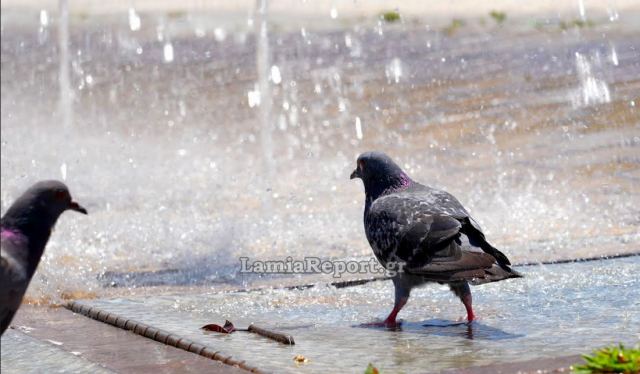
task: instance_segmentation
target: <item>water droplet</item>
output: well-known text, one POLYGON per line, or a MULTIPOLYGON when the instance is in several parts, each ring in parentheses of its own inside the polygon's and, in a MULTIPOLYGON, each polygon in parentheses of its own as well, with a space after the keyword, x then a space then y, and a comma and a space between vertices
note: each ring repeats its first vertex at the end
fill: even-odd
POLYGON ((586 19, 586 12, 584 2, 584 0, 578 0, 579 14, 581 19, 584 20, 586 19))
POLYGON ((140 29, 141 25, 141 20, 134 8, 129 8, 128 12, 129 24, 131 31, 136 31, 140 29))
POLYGON ((276 84, 280 84, 282 80, 279 68, 275 65, 271 66, 270 77, 273 83, 276 84))
POLYGON ((40 25, 43 27, 47 27, 49 23, 48 15, 47 11, 43 9, 43 10, 40 11, 40 25))
POLYGON ((611 49, 611 62, 614 64, 612 65, 618 66, 619 62, 617 52, 614 46, 612 44, 611 49))
POLYGON ((352 39, 350 34, 348 33, 346 33, 344 37, 344 41, 345 45, 347 48, 351 48, 352 46, 352 39))
POLYGON ((172 62, 174 59, 174 50, 172 44, 168 42, 164 46, 164 61, 168 63, 172 62))
POLYGON ((398 58, 393 58, 390 63, 386 65, 385 72, 386 76, 389 83, 394 82, 398 84, 403 73, 402 64, 401 60, 398 58))
POLYGON ((220 27, 214 29, 214 36, 216 40, 216 41, 221 42, 225 40, 227 35, 225 30, 222 28, 218 28, 220 27))
POLYGON ((261 99, 260 91, 258 85, 256 85, 253 90, 248 91, 247 95, 248 99, 248 106, 252 108, 260 105, 261 99))
POLYGON ((332 19, 336 19, 338 16, 338 12, 336 8, 334 7, 333 6, 330 12, 330 15, 332 19))
POLYGON ((86 75, 85 80, 88 85, 92 85, 94 81, 92 76, 90 75, 86 75))
POLYGON ((62 180, 66 180, 67 176, 67 164, 63 162, 60 168, 62 180))
POLYGON ((363 135, 361 121, 359 117, 356 117, 355 122, 355 126, 356 136, 359 140, 363 139, 363 135))
POLYGON ((345 102, 341 99, 340 99, 338 104, 338 108, 339 112, 345 112, 346 108, 346 106, 345 102))
POLYGON ((164 26, 163 24, 159 24, 156 28, 156 36, 158 41, 160 42, 164 41, 164 26))

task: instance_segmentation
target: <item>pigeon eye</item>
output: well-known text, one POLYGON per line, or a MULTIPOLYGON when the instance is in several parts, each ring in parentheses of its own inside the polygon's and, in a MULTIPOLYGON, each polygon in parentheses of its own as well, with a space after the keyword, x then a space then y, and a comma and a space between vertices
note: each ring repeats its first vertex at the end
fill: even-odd
POLYGON ((69 195, 68 192, 61 190, 55 192, 55 199, 58 200, 64 200, 68 199, 69 195))
POLYGON ((364 161, 359 161, 358 164, 358 169, 361 171, 365 170, 364 169, 365 164, 364 161))

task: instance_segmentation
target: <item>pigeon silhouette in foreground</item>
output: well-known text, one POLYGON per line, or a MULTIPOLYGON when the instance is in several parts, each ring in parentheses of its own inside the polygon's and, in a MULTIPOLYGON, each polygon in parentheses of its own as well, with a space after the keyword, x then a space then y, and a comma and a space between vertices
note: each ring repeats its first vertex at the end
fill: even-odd
POLYGON ((73 210, 84 214, 88 212, 77 203, 73 201, 66 185, 58 181, 42 181, 35 184, 13 203, 0 220, 1 253, 0 262, 0 336, 7 329, 14 315, 19 307, 25 292, 35 272, 58 217, 66 210, 73 210))
POLYGON ((426 186, 414 181, 386 154, 379 152, 368 152, 360 155, 357 160, 357 167, 351 175, 351 179, 360 178, 364 184, 366 197, 364 213, 364 223, 366 236, 377 259, 389 270, 397 270, 397 274, 392 278, 395 289, 395 301, 394 308, 384 322, 367 324, 391 327, 397 326, 396 316, 409 299, 411 288, 430 282, 448 284, 452 291, 460 298, 466 309, 468 322, 475 320, 469 284, 479 284, 522 276, 510 268, 510 261, 504 254, 487 242, 479 226, 456 198, 447 192, 426 186))

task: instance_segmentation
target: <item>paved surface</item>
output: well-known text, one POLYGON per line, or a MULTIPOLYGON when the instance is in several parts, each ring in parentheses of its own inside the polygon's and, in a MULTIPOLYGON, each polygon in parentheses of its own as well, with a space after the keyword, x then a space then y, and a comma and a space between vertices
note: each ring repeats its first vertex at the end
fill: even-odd
MULTIPOLYGON (((203 358, 197 355, 168 346, 160 344, 127 331, 118 329, 71 312, 62 308, 54 308, 26 306, 20 310, 11 329, 3 336, 2 373, 40 373, 46 367, 47 372, 140 373, 248 373, 246 371, 203 358), (38 360, 29 360, 37 354, 38 360), (19 349, 11 349, 16 345, 20 345, 19 349)), ((442 374, 562 373, 570 371, 570 366, 582 361, 579 355, 540 359, 513 363, 491 365, 441 371, 442 374)))
POLYGON ((519 373, 523 374, 534 373, 538 374, 570 372, 570 366, 582 362, 581 356, 577 355, 542 359, 513 363, 473 367, 472 368, 448 370, 440 372, 440 374, 496 374, 519 373))
POLYGON ((30 307, 25 305, 18 313, 13 322, 14 330, 9 330, 3 338, 2 372, 38 372, 37 363, 29 363, 29 358, 37 356, 40 362, 44 351, 51 360, 47 364, 55 364, 68 370, 75 368, 80 372, 95 372, 96 368, 122 373, 217 373, 230 374, 247 372, 173 347, 167 346, 139 336, 127 331, 118 329, 71 312, 62 308, 30 307), (4 350, 13 343, 21 345, 22 350, 4 350), (23 360, 14 356, 20 354, 23 360), (15 365, 22 365, 18 371, 15 365), (33 367, 26 368, 27 364, 33 367), (14 363, 13 367, 8 365, 14 363))

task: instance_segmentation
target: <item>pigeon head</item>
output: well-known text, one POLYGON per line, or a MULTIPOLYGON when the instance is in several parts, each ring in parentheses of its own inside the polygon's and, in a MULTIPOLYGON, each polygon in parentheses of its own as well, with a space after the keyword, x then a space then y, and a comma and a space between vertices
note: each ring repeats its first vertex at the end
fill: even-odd
POLYGON ((11 229, 16 230, 25 235, 31 240, 43 239, 46 244, 51 230, 62 213, 67 210, 72 210, 83 214, 87 214, 87 210, 73 200, 67 187, 64 183, 57 181, 41 181, 32 186, 18 198, 8 210, 2 218, 2 228, 11 229))
POLYGON ((386 192, 402 190, 408 187, 412 182, 408 175, 387 155, 381 152, 367 152, 360 155, 357 160, 357 166, 350 177, 352 179, 359 178, 363 181, 367 195, 375 198, 386 192))

